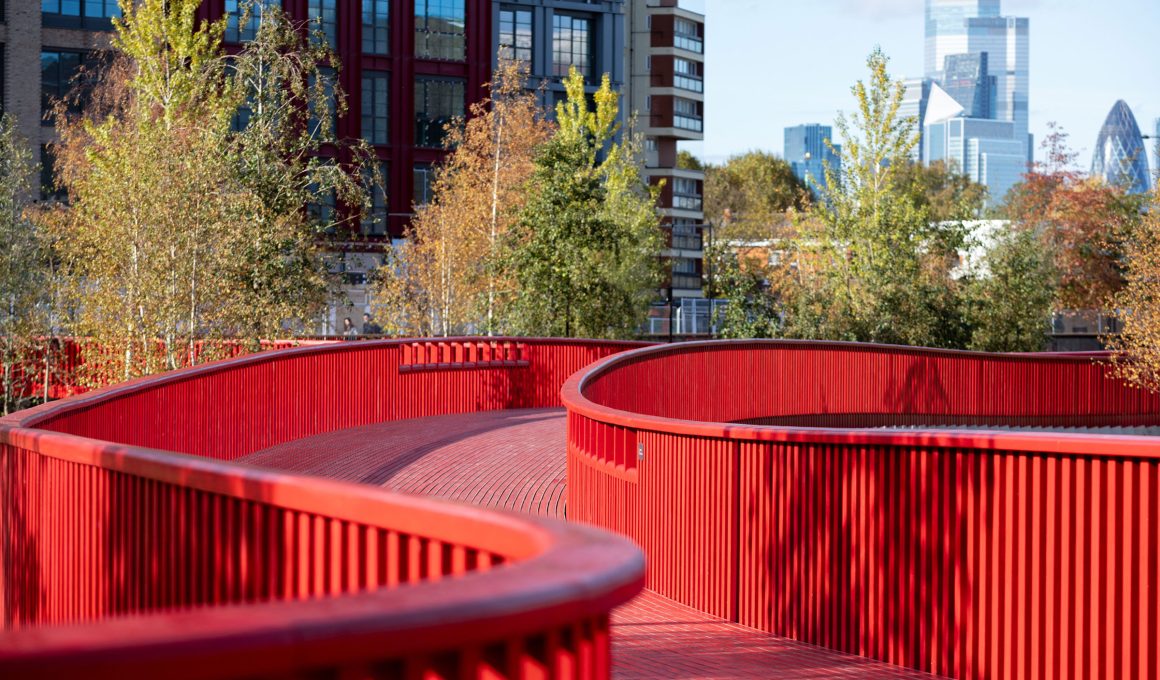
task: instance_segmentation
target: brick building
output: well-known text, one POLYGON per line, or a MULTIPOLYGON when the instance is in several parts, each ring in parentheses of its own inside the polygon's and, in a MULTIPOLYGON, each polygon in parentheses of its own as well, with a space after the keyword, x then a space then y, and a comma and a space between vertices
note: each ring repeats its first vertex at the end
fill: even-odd
MULTIPOLYGON (((550 108, 565 95, 560 81, 571 65, 581 70, 594 92, 603 73, 610 73, 614 87, 625 91, 622 109, 639 114, 638 130, 646 136, 646 175, 653 183, 664 177, 663 208, 671 233, 674 296, 700 296, 701 173, 676 169, 677 141, 701 139, 703 16, 678 8, 672 0, 581 0, 265 0, 279 5, 294 19, 316 19, 343 65, 336 78, 347 95, 347 112, 334 123, 339 138, 364 138, 372 145, 386 180, 385 191, 375 191, 373 215, 361 225, 363 240, 340 245, 332 266, 345 277, 350 307, 333 315, 333 321, 366 305, 365 274, 380 264, 382 248, 402 235, 416 205, 428 200, 433 166, 443 157, 443 125, 483 96, 500 48, 529 63, 532 85, 546 82, 544 104, 550 108)), ((117 0, 9 0, 0 3, 0 48, 3 52, 0 103, 18 119, 21 133, 40 149, 44 178, 51 177, 51 159, 46 150, 56 133, 43 115, 52 99, 65 93, 74 74, 92 51, 108 45, 112 17, 119 13, 117 0)), ((242 21, 243 3, 238 0, 205 0, 201 12, 204 19, 227 18, 226 45, 235 47, 255 34, 258 16, 242 21)))

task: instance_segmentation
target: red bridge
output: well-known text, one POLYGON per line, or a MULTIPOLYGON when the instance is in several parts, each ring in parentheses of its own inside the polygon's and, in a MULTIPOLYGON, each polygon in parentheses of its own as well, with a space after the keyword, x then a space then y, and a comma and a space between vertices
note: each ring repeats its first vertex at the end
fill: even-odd
POLYGON ((344 343, 270 352, 159 376, 56 402, 0 420, 0 676, 191 677, 920 677, 931 673, 959 678, 1156 677, 1160 674, 1160 451, 1153 438, 1091 429, 1159 426, 1160 399, 1116 382, 1094 355, 990 355, 834 343, 720 342, 651 347, 588 340, 466 340, 344 343))

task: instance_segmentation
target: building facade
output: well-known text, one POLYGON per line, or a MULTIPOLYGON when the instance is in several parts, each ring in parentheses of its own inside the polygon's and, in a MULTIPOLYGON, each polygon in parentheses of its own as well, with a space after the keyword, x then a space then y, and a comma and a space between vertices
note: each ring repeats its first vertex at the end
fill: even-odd
POLYGON ((804 124, 784 129, 784 158, 790 165, 795 176, 814 192, 815 196, 819 196, 826 185, 826 177, 825 170, 827 165, 836 176, 841 170, 841 146, 832 144, 833 133, 831 126, 819 124, 804 124))
POLYGON ((923 163, 941 161, 967 175, 973 182, 987 186, 990 204, 1001 202, 1011 187, 1021 180, 1022 175, 1026 170, 1025 143, 1017 137, 1015 125, 1012 121, 986 119, 967 117, 962 106, 937 84, 932 86, 924 127, 923 163))
MULTIPOLYGON (((551 106, 565 95, 561 81, 571 65, 580 69, 594 92, 603 73, 610 73, 615 88, 624 86, 625 33, 624 0, 265 0, 247 19, 244 0, 204 0, 200 12, 204 20, 226 19, 225 48, 234 49, 256 34, 262 7, 277 5, 295 20, 313 20, 343 64, 335 76, 347 98, 346 112, 334 121, 338 138, 363 138, 372 146, 385 181, 374 193, 372 214, 360 225, 361 238, 338 246, 331 267, 344 278, 353 313, 365 306, 365 275, 381 265, 383 248, 402 236, 416 206, 428 201, 433 168, 447 154, 443 147, 444 126, 483 97, 501 46, 515 57, 529 61, 532 87, 545 83, 545 106, 551 106)), ((14 113, 22 134, 41 150, 42 184, 51 184, 52 161, 48 146, 56 137, 50 121, 43 117, 53 100, 68 91, 72 77, 94 51, 108 46, 112 17, 119 14, 117 0, 29 0, 0 4, 0 48, 3 52, 0 97, 4 110, 14 113)), ((318 210, 331 209, 324 199, 318 210)))
POLYGON ((1154 160, 1152 168, 1154 174, 1153 179, 1154 184, 1160 180, 1160 117, 1154 120, 1154 129, 1150 144, 1154 154, 1154 160))
POLYGON ((1093 154, 1091 173, 1092 177, 1099 177, 1110 184, 1121 186, 1130 193, 1146 193, 1152 188, 1152 179, 1149 171, 1147 147, 1130 107, 1122 99, 1114 104, 1098 134, 1093 154))
MULTIPOLYGON (((937 84, 964 107, 963 117, 1007 121, 1013 123, 1013 138, 1023 146, 1024 167, 1033 160, 1034 142, 1029 130, 1029 19, 1002 16, 1000 0, 925 0, 925 30, 924 77, 937 84)), ((925 130, 926 118, 924 114, 920 119, 925 130)), ((992 190, 992 199, 1000 192, 992 190)))
POLYGON ((645 146, 644 175, 652 185, 661 184, 660 205, 669 245, 664 255, 670 273, 664 293, 674 304, 684 298, 699 298, 703 296, 702 280, 706 231, 702 201, 704 173, 699 170, 678 167, 679 142, 703 140, 704 110, 704 16, 680 7, 677 0, 629 0, 625 15, 626 35, 624 50, 628 81, 622 104, 636 115, 636 132, 643 136, 645 146))
POLYGON ((1001 16, 1000 0, 925 0, 924 77, 941 81, 946 57, 953 54, 960 54, 969 52, 968 20, 975 18, 996 18, 1001 16))
POLYGON ((942 86, 944 91, 963 106, 965 115, 972 118, 990 119, 994 117, 992 104, 993 94, 997 89, 996 79, 988 73, 988 52, 980 52, 950 55, 946 57, 942 86))
POLYGON ((522 61, 527 65, 532 87, 543 87, 543 105, 551 110, 566 96, 562 80, 573 66, 584 76, 590 92, 596 90, 604 73, 609 74, 612 87, 620 92, 625 84, 624 46, 626 41, 624 0, 505 0, 492 2, 492 37, 491 64, 496 65, 501 49, 507 57, 522 61))
POLYGON ((49 115, 54 100, 66 94, 71 86, 70 82, 93 52, 107 47, 111 33, 111 18, 120 14, 116 0, 92 0, 85 2, 70 0, 29 0, 22 2, 7 2, 0 10, 0 108, 14 117, 19 133, 33 146, 34 158, 41 166, 41 198, 53 194, 51 144, 57 138, 49 115))
POLYGON ((934 81, 929 78, 913 78, 904 80, 904 96, 898 112, 900 117, 913 119, 920 133, 918 143, 911 153, 911 159, 915 162, 921 162, 924 154, 924 137, 922 129, 924 123, 932 85, 934 81))

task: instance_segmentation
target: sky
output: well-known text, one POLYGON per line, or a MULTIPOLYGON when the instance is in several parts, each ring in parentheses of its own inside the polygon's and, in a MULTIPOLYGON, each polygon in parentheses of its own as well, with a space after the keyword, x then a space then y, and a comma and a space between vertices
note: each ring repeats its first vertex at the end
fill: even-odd
MULTIPOLYGON (((782 154, 785 127, 808 123, 831 124, 839 110, 851 111, 855 104, 849 88, 867 74, 865 59, 878 44, 890 58, 890 74, 896 79, 922 76, 924 29, 923 0, 680 0, 681 6, 706 14, 705 141, 681 145, 708 162, 720 162, 729 156, 755 148, 782 154)), ((1003 0, 1002 14, 1030 18, 1030 127, 1038 146, 1051 120, 1058 123, 1070 134, 1069 145, 1079 153, 1078 166, 1087 169, 1100 126, 1117 99, 1124 99, 1132 109, 1144 134, 1155 134, 1155 120, 1160 114, 1160 0, 1003 0)))

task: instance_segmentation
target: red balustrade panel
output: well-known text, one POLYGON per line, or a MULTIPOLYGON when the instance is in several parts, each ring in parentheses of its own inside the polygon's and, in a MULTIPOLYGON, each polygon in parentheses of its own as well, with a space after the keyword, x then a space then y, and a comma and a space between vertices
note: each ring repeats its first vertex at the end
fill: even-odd
POLYGON ((643 587, 643 561, 638 549, 623 539, 582 527, 390 494, 379 489, 247 468, 227 461, 281 441, 371 422, 446 413, 560 405, 559 387, 570 374, 594 360, 636 345, 527 339, 452 339, 429 342, 362 342, 279 350, 149 378, 31 409, 0 420, 0 622, 0 677, 300 677, 311 674, 389 677, 609 677, 608 612, 643 587))
POLYGON ((638 350, 604 360, 574 376, 563 390, 569 421, 568 503, 570 517, 626 534, 646 550, 649 587, 687 604, 751 626, 803 641, 957 678, 1155 678, 1160 674, 1160 444, 1153 438, 1133 435, 936 429, 931 426, 1032 425, 1067 428, 1094 425, 1155 425, 1160 417, 1160 399, 1112 379, 1100 355, 993 355, 833 343, 723 341, 638 350), (643 448, 632 471, 609 461, 609 428, 630 429, 643 448), (908 426, 908 430, 858 429, 859 425, 908 426))

